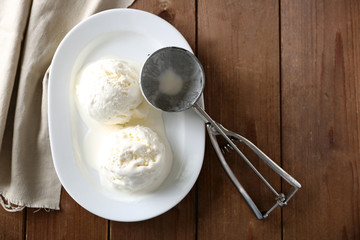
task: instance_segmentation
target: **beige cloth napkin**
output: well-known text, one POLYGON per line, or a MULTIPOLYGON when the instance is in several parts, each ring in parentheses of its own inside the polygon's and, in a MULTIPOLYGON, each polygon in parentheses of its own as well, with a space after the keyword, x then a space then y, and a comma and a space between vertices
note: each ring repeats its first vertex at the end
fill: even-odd
POLYGON ((0 203, 7 211, 15 211, 20 210, 24 207, 59 209, 61 185, 56 175, 52 161, 49 140, 47 114, 47 91, 48 77, 47 70, 51 62, 54 53, 59 43, 70 29, 83 19, 97 12, 112 8, 128 7, 134 0, 79 0, 75 1, 65 0, 0 0, 0 120, 0 203))

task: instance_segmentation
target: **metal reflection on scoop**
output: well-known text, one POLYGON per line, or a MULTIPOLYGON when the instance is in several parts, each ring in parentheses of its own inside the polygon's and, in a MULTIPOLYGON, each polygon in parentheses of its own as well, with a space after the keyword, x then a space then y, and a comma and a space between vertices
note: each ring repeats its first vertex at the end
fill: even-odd
POLYGON ((150 104, 159 109, 168 112, 179 112, 191 108, 197 101, 200 97, 203 91, 205 82, 205 76, 202 66, 196 57, 188 51, 184 49, 173 47, 167 47, 159 50, 155 52, 148 58, 143 67, 141 75, 141 89, 144 96, 150 104), (170 77, 168 80, 170 80, 169 85, 175 78, 180 77, 182 83, 181 89, 174 95, 172 89, 162 91, 161 86, 162 82, 161 80, 165 81, 168 79, 161 79, 162 76, 168 72, 170 77), (174 79, 171 79, 171 75, 174 75, 174 79))
POLYGON ((204 89, 205 80, 205 76, 203 68, 201 64, 194 54, 184 49, 175 47, 167 47, 158 50, 151 55, 146 61, 143 67, 140 81, 141 91, 148 102, 156 108, 168 112, 178 112, 186 110, 192 107, 206 123, 206 127, 213 146, 223 167, 235 186, 247 202, 258 219, 266 218, 270 212, 274 210, 277 206, 285 206, 290 199, 301 186, 295 179, 281 168, 251 142, 240 135, 226 129, 220 124, 213 121, 210 117, 197 103, 204 89), (227 150, 231 149, 238 153, 249 166, 275 195, 275 199, 276 203, 268 210, 262 213, 247 193, 233 173, 226 161, 222 149, 219 145, 216 136, 223 136, 227 142, 225 149, 227 150), (245 144, 253 151, 270 167, 293 187, 291 191, 287 194, 277 192, 253 165, 234 143, 236 140, 245 144))

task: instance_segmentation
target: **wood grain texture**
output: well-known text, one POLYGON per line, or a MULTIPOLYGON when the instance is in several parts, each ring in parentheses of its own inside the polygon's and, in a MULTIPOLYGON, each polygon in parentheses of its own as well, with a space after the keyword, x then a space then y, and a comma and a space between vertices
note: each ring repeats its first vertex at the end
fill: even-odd
POLYGON ((24 214, 24 210, 20 212, 9 212, 5 211, 0 205, 0 240, 15 240, 24 239, 24 229, 25 223, 24 214))
POLYGON ((196 231, 195 227, 195 192, 193 189, 179 204, 167 212, 155 218, 139 222, 127 223, 113 222, 112 220, 110 227, 110 239, 142 239, 140 240, 155 239, 163 240, 172 239, 195 239, 195 235, 196 231))
POLYGON ((35 211, 34 209, 27 209, 27 217, 26 238, 30 240, 33 239, 87 239, 107 239, 108 231, 108 221, 94 215, 87 211, 79 205, 68 195, 63 188, 61 195, 60 211, 52 211, 48 212, 44 210, 35 211))
POLYGON ((360 239, 360 193, 359 189, 360 157, 360 118, 359 114, 360 106, 360 5, 359 1, 337 1, 333 0, 325 1, 296 1, 282 0, 281 5, 281 29, 282 59, 281 63, 282 79, 282 99, 283 165, 293 173, 302 184, 303 188, 284 211, 284 239, 360 239))
MULTIPOLYGON (((278 1, 246 1, 228 0, 220 2, 213 0, 208 1, 198 0, 198 54, 206 72, 205 103, 207 111, 216 121, 220 122, 227 128, 244 136, 257 145, 276 162, 280 164, 280 102, 279 73, 279 30, 278 1)), ((199 211, 198 228, 198 239, 238 239, 242 238, 253 239, 281 239, 281 209, 276 209, 265 221, 258 221, 240 194, 231 183, 220 164, 210 142, 208 142, 204 164, 198 183, 198 207, 199 211)), ((254 175, 241 158, 234 153, 225 155, 234 172, 257 204, 264 210, 274 203, 274 195, 270 194, 254 175)), ((249 155, 255 165, 278 191, 280 191, 280 178, 245 149, 245 155, 249 155)))
POLYGON ((181 1, 171 0, 136 0, 130 8, 138 9, 152 13, 162 18, 174 26, 183 35, 190 45, 195 52, 196 23, 195 25, 195 4, 196 0, 185 0, 181 1))
MULTIPOLYGON (((168 212, 155 218, 141 222, 129 223, 111 222, 110 229, 110 239, 195 239, 196 233, 196 211, 195 190, 193 189, 181 202, 168 212)), ((161 17, 176 27, 184 36, 194 50, 195 50, 195 1, 193 0, 179 1, 137 0, 132 8, 143 10, 153 13, 161 17)))

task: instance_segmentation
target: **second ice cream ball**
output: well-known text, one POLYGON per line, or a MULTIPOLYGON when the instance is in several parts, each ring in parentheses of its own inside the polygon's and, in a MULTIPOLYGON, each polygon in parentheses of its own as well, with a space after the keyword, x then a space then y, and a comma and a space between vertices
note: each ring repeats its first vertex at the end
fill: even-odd
POLYGON ((133 192, 142 191, 151 191, 160 186, 169 173, 172 163, 172 159, 167 152, 165 145, 156 132, 147 127, 138 125, 134 127, 127 127, 111 133, 104 144, 103 155, 104 157, 100 164, 100 166, 106 179, 113 184, 113 186, 119 189, 133 192))

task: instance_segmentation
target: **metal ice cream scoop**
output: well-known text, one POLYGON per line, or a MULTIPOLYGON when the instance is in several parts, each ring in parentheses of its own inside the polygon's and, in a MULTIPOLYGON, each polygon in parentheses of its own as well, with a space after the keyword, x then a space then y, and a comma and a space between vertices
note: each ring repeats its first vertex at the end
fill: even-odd
POLYGON ((144 65, 141 74, 140 84, 142 93, 149 103, 158 109, 168 112, 178 112, 193 108, 206 123, 206 127, 213 146, 223 167, 235 186, 247 202, 258 219, 266 218, 270 212, 278 206, 284 206, 301 186, 295 179, 281 168, 251 142, 245 138, 237 134, 226 129, 220 124, 216 122, 199 106, 197 102, 203 91, 205 83, 205 76, 203 68, 201 64, 194 54, 184 49, 175 47, 167 47, 158 50, 148 57, 144 65), (247 193, 230 168, 225 159, 224 154, 230 149, 236 151, 257 175, 270 189, 275 195, 276 203, 268 210, 262 213, 247 193), (243 142, 253 151, 270 167, 284 179, 294 188, 287 194, 277 192, 245 156, 234 143, 236 141, 243 142), (220 147, 217 141, 216 135, 221 135, 227 142, 226 146, 220 147))

